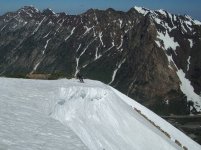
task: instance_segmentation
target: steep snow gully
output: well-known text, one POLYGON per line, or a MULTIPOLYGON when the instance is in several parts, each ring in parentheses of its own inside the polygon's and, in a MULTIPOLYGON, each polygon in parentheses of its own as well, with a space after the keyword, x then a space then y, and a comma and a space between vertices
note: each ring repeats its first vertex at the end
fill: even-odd
POLYGON ((58 149, 76 149, 83 150, 83 149, 98 150, 178 150, 176 149, 200 150, 201 146, 192 140, 161 118, 143 106, 109 86, 97 81, 86 80, 84 84, 74 79, 70 80, 64 80, 66 79, 51 81, 15 79, 0 78, 1 85, 0 90, 0 149, 25 149, 58 149))

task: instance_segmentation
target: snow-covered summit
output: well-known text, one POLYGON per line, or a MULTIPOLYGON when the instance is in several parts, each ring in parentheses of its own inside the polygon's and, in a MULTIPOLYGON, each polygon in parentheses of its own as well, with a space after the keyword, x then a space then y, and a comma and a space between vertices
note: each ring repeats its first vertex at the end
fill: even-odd
POLYGON ((97 81, 85 80, 85 83, 80 83, 76 80, 64 80, 66 79, 51 81, 14 79, 0 78, 1 85, 0 90, 1 97, 0 98, 0 149, 64 149, 68 149, 115 150, 134 150, 136 149, 145 150, 149 149, 154 150, 173 150, 186 148, 195 150, 199 150, 201 147, 181 132, 152 112, 138 103, 109 86, 97 81))
MULTIPOLYGON (((172 19, 170 20, 172 21, 177 21, 181 22, 182 19, 179 19, 180 15, 172 14, 167 11, 162 9, 156 10, 152 10, 147 8, 136 6, 134 6, 134 9, 139 13, 145 16, 146 15, 149 13, 150 13, 150 17, 155 19, 156 18, 160 17, 158 16, 159 14, 166 18, 172 19), (180 20, 177 20, 178 19, 180 20)), ((191 24, 196 25, 201 25, 201 22, 195 19, 192 19, 192 17, 188 15, 184 15, 184 16, 187 21, 187 23, 193 25, 191 24)))
POLYGON ((152 12, 151 10, 146 8, 142 7, 135 6, 134 9, 145 16, 147 13, 152 12))
POLYGON ((18 11, 20 12, 24 12, 33 13, 31 14, 35 13, 39 13, 40 11, 35 7, 31 5, 32 6, 25 6, 19 9, 18 11))

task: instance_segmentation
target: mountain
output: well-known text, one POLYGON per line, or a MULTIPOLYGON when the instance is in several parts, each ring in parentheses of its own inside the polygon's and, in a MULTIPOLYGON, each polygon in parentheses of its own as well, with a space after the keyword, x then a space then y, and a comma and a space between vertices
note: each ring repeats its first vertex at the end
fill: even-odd
POLYGON ((155 112, 162 115, 178 114, 178 115, 201 112, 201 99, 200 95, 201 89, 201 22, 193 19, 189 16, 184 16, 171 14, 164 10, 158 10, 154 11, 140 7, 135 7, 126 12, 118 11, 111 8, 104 10, 91 9, 84 13, 79 15, 68 15, 64 13, 54 13, 50 8, 40 12, 37 8, 26 6, 14 12, 9 12, 0 17, 0 72, 1 76, 15 77, 46 78, 50 78, 65 77, 72 78, 80 71, 86 78, 99 80, 116 88, 125 94, 153 110, 155 112))
POLYGON ((84 84, 79 82, 75 79, 69 80, 64 79, 60 80, 36 80, 18 79, 0 78, 0 95, 1 93, 0 101, 0 149, 23 150, 29 149, 32 150, 38 149, 49 150, 61 150, 65 149, 72 150, 118 150, 137 150, 135 149, 146 150, 148 149, 153 150, 200 150, 201 146, 192 140, 180 131, 148 109, 113 88, 98 81, 86 80, 84 84))

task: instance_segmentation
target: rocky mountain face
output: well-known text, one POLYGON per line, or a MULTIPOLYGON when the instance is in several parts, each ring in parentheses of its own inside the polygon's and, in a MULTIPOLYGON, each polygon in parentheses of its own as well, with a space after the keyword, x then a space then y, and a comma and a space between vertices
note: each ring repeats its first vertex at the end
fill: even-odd
POLYGON ((33 7, 25 6, 17 11, 7 13, 0 17, 0 72, 1 76, 20 76, 24 77, 36 74, 48 74, 51 76, 63 76, 71 78, 76 76, 79 71, 87 78, 99 80, 109 84, 153 110, 157 113, 166 115, 173 114, 188 114, 190 109, 192 113, 201 111, 201 76, 201 22, 193 19, 189 16, 180 16, 169 13, 163 10, 154 11, 139 7, 135 7, 126 12, 117 11, 110 8, 104 11, 101 10, 91 9, 80 15, 68 15, 64 13, 55 13, 51 10, 47 9, 42 12, 33 7))

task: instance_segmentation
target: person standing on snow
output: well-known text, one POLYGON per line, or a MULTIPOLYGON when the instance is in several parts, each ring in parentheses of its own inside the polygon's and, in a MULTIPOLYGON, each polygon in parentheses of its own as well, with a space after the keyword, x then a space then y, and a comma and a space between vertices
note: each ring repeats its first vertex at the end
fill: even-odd
POLYGON ((77 78, 78 79, 79 79, 81 83, 84 83, 83 77, 80 73, 79 71, 76 76, 77 78))

